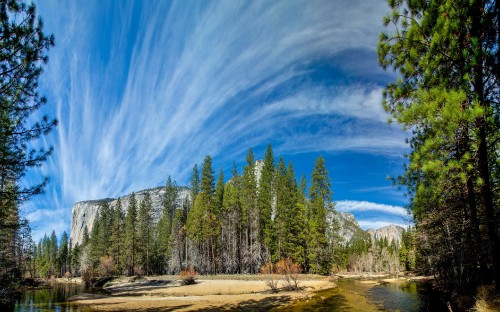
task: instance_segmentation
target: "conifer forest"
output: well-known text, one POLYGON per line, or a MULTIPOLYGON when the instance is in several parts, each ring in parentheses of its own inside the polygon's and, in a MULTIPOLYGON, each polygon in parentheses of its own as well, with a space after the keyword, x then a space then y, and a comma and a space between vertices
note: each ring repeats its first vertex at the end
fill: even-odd
POLYGON ((282 157, 276 162, 270 144, 263 160, 256 162, 251 148, 248 153, 242 175, 233 164, 232 175, 225 184, 222 170, 215 179, 211 156, 206 156, 200 173, 197 165, 193 167, 188 200, 180 201, 178 195, 180 188, 169 175, 164 190, 162 212, 154 211, 150 195, 146 192, 143 200, 139 203, 133 193, 127 207, 123 207, 119 198, 113 210, 109 205, 110 199, 101 201, 99 213, 90 232, 85 227, 82 244, 71 246, 65 233, 58 244, 54 233, 41 239, 33 248, 32 274, 37 277, 62 276, 67 272, 72 275, 106 276, 113 275, 148 275, 177 274, 182 270, 193 269, 202 274, 223 274, 260 273, 265 264, 278 262, 285 259, 297 264, 301 272, 325 275, 347 269, 360 272, 397 272, 415 268, 415 246, 412 228, 405 232, 402 242, 383 240, 372 241, 367 233, 359 229, 355 236, 348 241, 339 236, 339 225, 334 207, 331 203, 331 184, 322 156, 316 160, 308 189, 305 176, 297 182, 292 162, 286 165, 282 157))

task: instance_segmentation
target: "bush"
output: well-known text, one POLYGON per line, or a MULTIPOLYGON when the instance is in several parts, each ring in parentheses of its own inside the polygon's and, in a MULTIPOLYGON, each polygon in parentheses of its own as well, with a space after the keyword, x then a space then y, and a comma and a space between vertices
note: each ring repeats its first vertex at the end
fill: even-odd
POLYGON ((179 274, 180 279, 181 281, 181 285, 191 285, 196 283, 196 278, 198 275, 198 274, 193 268, 189 267, 188 269, 182 270, 179 274))
POLYGON ((302 271, 300 265, 296 263, 290 258, 286 258, 279 261, 278 263, 274 264, 272 262, 268 262, 263 265, 260 270, 261 274, 265 274, 264 280, 266 284, 272 292, 279 292, 278 284, 280 279, 285 290, 299 290, 299 280, 298 282, 299 275, 302 271), (276 274, 281 278, 277 279, 276 274))
POLYGON ((92 281, 95 277, 96 276, 95 271, 91 268, 87 268, 87 269, 82 271, 82 276, 81 274, 82 281, 83 281, 86 288, 91 287, 92 285, 92 281))
POLYGON ((279 291, 278 288, 278 281, 275 277, 275 268, 273 263, 271 262, 267 262, 261 267, 260 272, 260 273, 265 275, 264 280, 266 285, 270 288, 271 292, 275 293, 279 291))
POLYGON ((99 270, 101 275, 105 277, 113 276, 115 274, 116 270, 116 265, 114 260, 113 257, 109 256, 104 256, 100 258, 99 270))
POLYGON ((71 279, 71 273, 67 272, 65 272, 64 276, 69 282, 71 279))
POLYGON ((289 290, 298 290, 299 288, 298 283, 298 279, 299 275, 302 271, 300 265, 294 262, 291 258, 287 258, 279 261, 276 265, 276 272, 282 276, 282 279, 286 289, 289 290))

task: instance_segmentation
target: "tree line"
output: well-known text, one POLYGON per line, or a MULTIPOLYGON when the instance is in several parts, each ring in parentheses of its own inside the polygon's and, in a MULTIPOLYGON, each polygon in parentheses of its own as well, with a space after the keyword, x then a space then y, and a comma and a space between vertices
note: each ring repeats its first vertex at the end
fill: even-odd
POLYGON ((149 191, 144 192, 139 202, 135 193, 130 196, 127 207, 123 207, 121 198, 112 209, 108 200, 102 201, 91 231, 85 227, 81 244, 72 246, 64 232, 58 244, 55 234, 43 237, 33 250, 33 272, 36 277, 61 276, 132 275, 176 274, 185 269, 193 269, 202 274, 220 274, 259 273, 264 266, 270 267, 284 259, 300 268, 301 272, 323 274, 340 271, 396 272, 415 269, 415 246, 413 229, 404 232, 402 244, 381 240, 371 241, 370 235, 360 229, 350 241, 344 241, 339 235, 339 225, 331 199, 331 184, 324 160, 321 156, 316 160, 309 187, 304 175, 298 183, 291 161, 287 166, 281 156, 276 164, 270 144, 262 161, 256 161, 250 148, 241 175, 233 162, 231 177, 226 183, 222 169, 215 180, 211 156, 206 156, 200 173, 196 164, 193 169, 189 189, 180 187, 168 176, 164 191, 161 210, 155 212, 149 191), (182 189, 191 193, 184 201, 180 201, 179 193, 182 189), (414 259, 407 265, 407 259, 414 259))
POLYGON ((304 176, 298 184, 292 162, 287 165, 281 156, 276 164, 272 148, 269 144, 263 161, 256 162, 251 148, 246 158, 246 163, 240 175, 234 163, 231 177, 226 184, 222 169, 216 179, 212 166, 212 158, 206 155, 200 172, 196 164, 193 169, 190 184, 190 199, 179 206, 178 200, 179 186, 168 176, 159 219, 155 218, 150 195, 147 191, 140 205, 133 193, 127 206, 124 210, 119 200, 112 210, 107 201, 102 202, 98 215, 90 233, 86 230, 82 244, 72 247, 77 271, 96 270, 105 262, 112 265, 115 271, 130 275, 176 273, 185 268, 192 267, 202 274, 233 273, 258 273, 264 263, 289 258, 300 265, 304 272, 325 274, 330 271, 335 247, 338 243, 334 238, 337 225, 327 223, 327 214, 334 211, 330 179, 322 156, 316 160, 309 189, 304 176))

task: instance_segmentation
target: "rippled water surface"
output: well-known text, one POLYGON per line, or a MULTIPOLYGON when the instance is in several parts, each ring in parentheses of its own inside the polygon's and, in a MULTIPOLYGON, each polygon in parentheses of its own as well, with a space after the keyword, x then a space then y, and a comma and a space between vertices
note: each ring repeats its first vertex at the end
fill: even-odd
POLYGON ((73 284, 53 283, 50 288, 33 290, 25 292, 20 300, 17 301, 14 307, 14 311, 19 312, 37 311, 76 312, 80 312, 80 308, 65 301, 70 297, 81 293, 84 289, 82 285, 78 284, 73 284))

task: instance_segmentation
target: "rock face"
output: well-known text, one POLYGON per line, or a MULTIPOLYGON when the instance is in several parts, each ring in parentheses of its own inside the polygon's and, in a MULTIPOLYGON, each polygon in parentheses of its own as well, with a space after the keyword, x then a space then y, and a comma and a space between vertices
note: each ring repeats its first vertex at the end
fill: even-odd
POLYGON ((327 222, 330 224, 335 224, 339 226, 339 231, 338 235, 340 236, 341 240, 341 244, 346 244, 350 242, 353 237, 362 232, 364 232, 360 227, 358 223, 353 214, 346 212, 341 212, 336 211, 327 213, 327 222))
POLYGON ((386 238, 387 238, 389 244, 394 240, 398 246, 401 244, 402 236, 403 232, 405 229, 403 227, 395 225, 390 225, 378 229, 376 230, 370 230, 366 231, 371 235, 372 241, 379 240, 386 238))
MULTIPOLYGON (((96 200, 77 202, 72 209, 72 219, 70 239, 73 246, 82 242, 83 238, 84 229, 86 225, 89 233, 92 231, 92 228, 101 206, 103 202, 108 202, 109 206, 114 209, 118 199, 111 199, 106 199, 96 200)), ((143 200, 146 193, 149 193, 151 197, 153 205, 153 217, 156 221, 161 216, 162 204, 165 191, 165 187, 160 187, 136 192, 135 194, 138 206, 143 200)), ((176 204, 178 208, 182 208, 190 199, 190 193, 188 188, 184 187, 180 187, 176 204)), ((130 200, 131 194, 119 198, 120 199, 123 211, 126 213, 130 200)))

